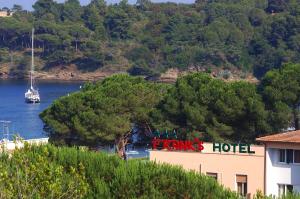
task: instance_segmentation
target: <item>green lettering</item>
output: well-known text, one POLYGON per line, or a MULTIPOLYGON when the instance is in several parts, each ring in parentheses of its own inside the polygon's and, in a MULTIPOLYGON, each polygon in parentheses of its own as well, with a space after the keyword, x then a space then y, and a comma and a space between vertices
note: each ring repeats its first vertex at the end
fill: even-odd
POLYGON ((227 144, 224 143, 222 147, 222 150, 225 152, 229 152, 231 147, 229 146, 231 145, 227 144))
POLYGON ((233 147, 233 152, 236 153, 236 146, 239 144, 231 144, 233 147))
POLYGON ((246 145, 244 144, 239 144, 239 153, 247 153, 246 149, 246 145))
POLYGON ((251 151, 250 144, 248 144, 248 153, 251 154, 255 154, 255 151, 251 151))
POLYGON ((217 148, 220 153, 221 151, 221 144, 219 143, 213 143, 213 151, 215 152, 217 148), (217 146, 217 144, 218 144, 218 145, 217 146))

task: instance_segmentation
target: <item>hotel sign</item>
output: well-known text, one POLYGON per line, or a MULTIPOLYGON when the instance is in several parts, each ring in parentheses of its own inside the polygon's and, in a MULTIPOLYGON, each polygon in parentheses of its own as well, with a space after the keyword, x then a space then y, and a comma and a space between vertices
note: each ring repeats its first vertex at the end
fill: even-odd
MULTIPOLYGON (((196 151, 200 152, 204 150, 204 146, 203 144, 204 142, 196 138, 192 141, 188 140, 184 140, 166 139, 162 139, 154 138, 152 141, 152 146, 153 150, 162 149, 170 151, 196 151)), ((233 144, 224 143, 220 143, 214 142, 213 145, 213 152, 221 152, 225 153, 230 152, 237 153, 241 153, 256 154, 254 153, 256 152, 251 150, 251 145, 249 144, 237 144, 233 143, 233 144)))
POLYGON ((215 143, 214 141, 213 146, 213 151, 216 152, 228 152, 239 153, 243 153, 254 154, 255 152, 256 151, 251 151, 251 145, 249 144, 235 144, 219 143, 215 143))
POLYGON ((157 149, 159 147, 163 149, 166 149, 170 151, 201 151, 204 149, 203 144, 203 142, 196 138, 192 141, 187 140, 185 141, 179 140, 161 139, 154 138, 152 141, 152 147, 153 149, 157 149))

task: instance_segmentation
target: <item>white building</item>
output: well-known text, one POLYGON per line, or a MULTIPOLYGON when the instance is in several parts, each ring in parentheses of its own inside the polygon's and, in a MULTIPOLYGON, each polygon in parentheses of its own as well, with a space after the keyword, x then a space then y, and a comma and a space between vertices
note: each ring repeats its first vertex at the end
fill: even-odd
POLYGON ((20 140, 14 141, 10 141, 6 139, 1 140, 0 143, 0 152, 2 151, 6 151, 10 152, 18 148, 23 148, 25 143, 27 143, 31 145, 38 145, 47 144, 49 139, 50 138, 40 138, 36 139, 20 140))
POLYGON ((13 12, 6 10, 0 10, 0 17, 9 17, 13 15, 13 12))
POLYGON ((296 131, 292 131, 263 137, 257 139, 257 141, 263 142, 265 145, 265 191, 266 195, 280 196, 287 193, 288 191, 299 192, 300 194, 300 130, 296 131))

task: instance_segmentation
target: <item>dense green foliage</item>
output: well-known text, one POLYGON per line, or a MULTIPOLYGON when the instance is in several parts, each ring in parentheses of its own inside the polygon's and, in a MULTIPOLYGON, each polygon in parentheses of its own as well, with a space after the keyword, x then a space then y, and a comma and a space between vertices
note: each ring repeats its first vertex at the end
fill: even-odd
POLYGON ((287 64, 280 70, 272 70, 267 73, 259 85, 252 84, 244 81, 224 82, 223 80, 212 78, 208 73, 196 73, 184 76, 178 79, 174 85, 161 84, 149 82, 137 77, 125 75, 116 75, 94 84, 89 83, 80 91, 57 100, 40 115, 53 143, 60 144, 98 146, 104 144, 115 144, 120 156, 135 126, 147 133, 152 133, 156 130, 164 131, 176 129, 181 139, 189 139, 196 137, 209 141, 254 142, 257 137, 270 133, 282 131, 290 127, 299 128, 299 119, 300 80, 298 76, 300 69, 300 64, 287 64))
POLYGON ((47 129, 50 134, 50 138, 57 143, 79 144, 96 145, 100 143, 117 144, 121 150, 126 143, 134 125, 143 126, 149 124, 149 114, 161 100, 166 91, 167 85, 158 84, 145 81, 141 78, 132 77, 127 75, 116 75, 95 84, 86 84, 82 91, 67 96, 55 101, 48 109, 41 113, 41 117, 47 125, 47 129))
POLYGON ((261 87, 262 94, 265 99, 266 103, 268 107, 272 112, 271 116, 274 120, 274 116, 278 118, 273 121, 274 125, 280 125, 283 123, 291 123, 291 126, 295 126, 296 129, 299 129, 299 118, 300 96, 300 76, 299 78, 300 70, 300 64, 285 64, 281 69, 269 71, 262 80, 261 87), (286 114, 291 113, 293 114, 286 114))
POLYGON ((190 132, 187 136, 197 136, 192 134, 192 132, 203 132, 202 139, 209 140, 228 140, 235 141, 252 142, 256 137, 272 130, 268 122, 268 113, 265 109, 265 106, 260 95, 257 93, 255 85, 247 82, 235 82, 225 83, 221 80, 211 78, 208 74, 196 73, 179 79, 170 91, 167 96, 160 104, 156 112, 152 113, 154 121, 158 128, 170 128, 168 129, 178 128, 183 132, 190 132))
POLYGON ((59 148, 49 145, 28 147, 15 151, 10 158, 6 154, 0 153, 0 172, 1 178, 0 183, 1 189, 0 198, 103 198, 107 199, 112 198, 122 199, 133 198, 208 198, 216 199, 224 198, 238 198, 235 194, 223 188, 214 180, 193 172, 187 172, 180 168, 164 165, 158 165, 149 161, 131 160, 126 162, 121 160, 115 156, 110 156, 106 154, 80 150, 73 148, 59 148))
MULTIPOLYGON (((276 197, 279 199, 300 199, 300 194, 298 193, 293 193, 289 192, 285 195, 280 197, 276 197)), ((254 195, 253 199, 272 199, 277 198, 273 195, 272 197, 272 195, 268 196, 263 195, 263 194, 260 190, 254 195)))
POLYGON ((80 69, 86 71, 94 70, 103 67, 111 71, 120 70, 124 71, 128 70, 131 74, 156 75, 172 66, 184 70, 189 68, 200 69, 209 69, 215 67, 248 71, 254 71, 259 77, 272 68, 279 68, 284 62, 299 62, 300 14, 300 7, 299 0, 278 1, 270 0, 200 0, 193 4, 160 3, 156 4, 146 0, 140 0, 134 5, 129 5, 126 0, 122 0, 119 4, 108 5, 102 0, 92 0, 88 6, 80 6, 79 0, 67 0, 64 4, 49 0, 38 0, 33 7, 35 11, 31 12, 22 11, 17 5, 13 17, 0 18, 0 62, 7 63, 11 60, 9 54, 19 52, 24 54, 15 56, 14 63, 20 70, 24 70, 24 63, 28 62, 28 53, 23 53, 25 49, 30 47, 30 36, 31 26, 36 28, 36 38, 35 45, 40 59, 40 68, 48 69, 54 66, 75 64, 80 69))
POLYGON ((8 199, 13 198, 61 198, 81 198, 87 194, 89 185, 85 173, 85 169, 81 163, 74 165, 63 165, 56 161, 51 161, 51 154, 53 157, 54 147, 40 147, 35 150, 26 145, 25 149, 15 151, 12 155, 1 152, 0 157, 0 188, 1 186, 0 198, 8 199), (52 151, 48 150, 52 148, 52 151))

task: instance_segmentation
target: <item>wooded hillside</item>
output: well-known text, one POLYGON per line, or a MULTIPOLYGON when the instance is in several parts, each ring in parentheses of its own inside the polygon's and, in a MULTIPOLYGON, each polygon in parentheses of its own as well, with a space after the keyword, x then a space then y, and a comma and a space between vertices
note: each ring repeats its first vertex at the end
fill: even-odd
POLYGON ((135 5, 129 5, 127 1, 123 0, 118 4, 108 5, 102 0, 92 0, 88 6, 80 6, 79 0, 67 0, 64 4, 49 0, 39 0, 33 5, 34 12, 26 12, 19 6, 14 6, 13 11, 15 12, 12 17, 0 17, 0 67, 9 66, 12 71, 24 71, 30 64, 30 38, 32 26, 36 32, 35 47, 37 51, 37 70, 48 70, 54 67, 74 65, 83 72, 99 70, 108 71, 126 71, 134 75, 141 75, 156 76, 170 68, 202 70, 210 71, 219 68, 230 70, 239 70, 245 72, 252 72, 259 77, 272 68, 277 68, 286 62, 298 62, 300 58, 300 5, 298 0, 252 0, 197 0, 194 4, 152 3, 147 0, 138 0, 135 5))

